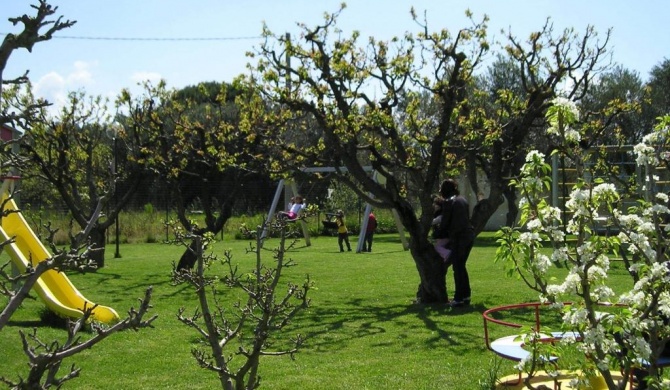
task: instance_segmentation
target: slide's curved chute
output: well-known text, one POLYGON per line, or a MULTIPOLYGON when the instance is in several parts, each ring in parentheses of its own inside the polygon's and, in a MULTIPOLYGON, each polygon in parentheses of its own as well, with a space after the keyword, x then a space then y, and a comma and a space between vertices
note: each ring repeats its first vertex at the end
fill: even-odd
MULTIPOLYGON (((8 199, 5 205, 5 211, 15 210, 2 218, 0 230, 0 239, 6 241, 11 238, 15 237, 15 242, 2 247, 8 254, 20 272, 25 272, 28 265, 34 265, 49 259, 51 255, 28 224, 23 216, 18 210, 17 206, 13 199, 8 199)), ((33 288, 49 309, 62 316, 77 319, 82 317, 85 309, 93 307, 94 303, 84 297, 75 287, 64 273, 53 270, 47 270, 38 280, 33 288)), ((92 320, 104 323, 113 323, 118 321, 119 317, 115 310, 109 307, 99 305, 92 311, 92 320)))

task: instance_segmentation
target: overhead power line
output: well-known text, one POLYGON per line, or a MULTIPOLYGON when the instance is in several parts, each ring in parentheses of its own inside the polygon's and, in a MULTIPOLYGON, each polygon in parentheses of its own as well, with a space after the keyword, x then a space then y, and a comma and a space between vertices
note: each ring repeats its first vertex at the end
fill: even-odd
MULTIPOLYGON (((98 37, 76 36, 62 36, 56 35, 51 37, 54 39, 88 40, 97 40, 120 41, 216 41, 239 40, 249 40, 262 38, 261 36, 231 37, 194 37, 190 38, 180 37, 167 38, 149 37, 98 37)), ((9 33, 0 33, 3 36, 9 35, 9 33)))

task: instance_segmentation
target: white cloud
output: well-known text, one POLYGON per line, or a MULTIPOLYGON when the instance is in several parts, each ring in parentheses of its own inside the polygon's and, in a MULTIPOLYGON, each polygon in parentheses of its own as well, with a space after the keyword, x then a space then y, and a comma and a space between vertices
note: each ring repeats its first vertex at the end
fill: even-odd
POLYGON ((43 76, 35 83, 33 88, 35 96, 43 98, 55 105, 53 106, 61 107, 66 101, 67 95, 66 82, 65 78, 56 72, 50 72, 43 76))
POLYGON ((53 114, 67 102, 67 96, 69 92, 84 89, 95 84, 95 80, 90 69, 98 64, 94 62, 92 63, 81 61, 77 61, 73 63, 73 69, 64 76, 55 71, 50 72, 41 77, 38 81, 33 83, 33 89, 36 97, 40 97, 45 99, 53 104, 50 110, 53 114))
MULTIPOLYGON (((82 87, 89 86, 95 83, 93 76, 89 69, 92 65, 88 63, 83 61, 76 61, 74 64, 74 71, 67 75, 67 83, 70 90, 78 89, 82 87)), ((97 65, 95 62, 93 65, 97 65)))

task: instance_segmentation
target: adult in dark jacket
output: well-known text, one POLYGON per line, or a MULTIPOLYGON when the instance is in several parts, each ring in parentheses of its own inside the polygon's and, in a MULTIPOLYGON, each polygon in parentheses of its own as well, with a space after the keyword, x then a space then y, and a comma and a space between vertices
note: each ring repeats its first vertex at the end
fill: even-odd
POLYGON ((449 303, 453 307, 459 307, 469 305, 471 297, 471 292, 468 273, 466 267, 466 263, 474 243, 475 236, 473 227, 470 222, 470 215, 469 206, 467 200, 459 194, 457 183, 452 179, 446 179, 441 183, 440 192, 441 196, 445 199, 442 209, 442 220, 439 227, 440 235, 449 238, 451 253, 449 259, 453 266, 454 284, 455 290, 453 300, 449 303))

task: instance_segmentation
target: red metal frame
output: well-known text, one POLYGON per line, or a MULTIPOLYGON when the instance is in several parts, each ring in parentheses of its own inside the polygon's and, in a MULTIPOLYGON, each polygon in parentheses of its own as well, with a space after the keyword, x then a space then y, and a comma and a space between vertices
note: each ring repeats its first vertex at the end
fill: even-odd
POLYGON ((539 309, 542 306, 548 305, 537 302, 533 302, 531 303, 511 304, 497 307, 486 310, 482 313, 484 324, 485 340, 487 348, 491 351, 488 327, 488 322, 514 328, 521 328, 523 325, 500 320, 491 317, 490 314, 515 309, 534 307, 535 311, 535 331, 539 332, 541 327, 539 309))
MULTIPOLYGON (((488 324, 489 322, 508 327, 517 329, 523 327, 524 325, 496 319, 491 317, 492 313, 524 308, 534 308, 535 325, 533 330, 539 333, 541 329, 540 312, 539 308, 550 305, 538 302, 532 302, 530 303, 524 303, 505 305, 489 309, 482 313, 484 324, 485 340, 487 348, 503 358, 510 360, 518 361, 518 360, 499 353, 491 348, 491 341, 489 337, 489 331, 488 324)), ((520 371, 517 380, 506 382, 506 384, 515 386, 522 382, 522 374, 520 371)), ((555 341, 555 337, 550 337, 545 340, 541 340, 544 342, 551 342, 555 341)))

